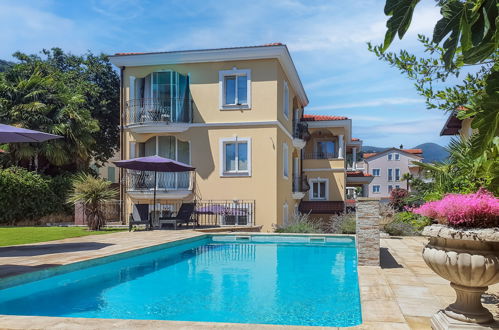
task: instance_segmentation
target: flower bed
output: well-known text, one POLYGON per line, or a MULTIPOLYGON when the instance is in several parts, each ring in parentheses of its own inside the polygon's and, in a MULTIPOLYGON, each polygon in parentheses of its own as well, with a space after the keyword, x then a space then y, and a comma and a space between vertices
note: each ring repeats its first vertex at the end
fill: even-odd
POLYGON ((419 207, 411 210, 414 213, 429 217, 435 219, 440 223, 453 227, 474 228, 489 228, 499 226, 499 198, 497 198, 491 193, 484 189, 480 189, 478 192, 470 194, 449 194, 439 201, 428 202, 419 207))

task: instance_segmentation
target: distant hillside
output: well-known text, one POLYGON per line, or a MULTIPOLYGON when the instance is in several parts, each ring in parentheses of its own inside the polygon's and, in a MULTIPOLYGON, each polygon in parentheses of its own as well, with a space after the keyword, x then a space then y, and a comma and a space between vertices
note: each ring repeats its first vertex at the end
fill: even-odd
MULTIPOLYGON (((413 147, 415 149, 422 149, 423 151, 424 162, 427 163, 438 161, 443 161, 448 157, 448 153, 445 148, 437 144, 433 143, 424 143, 413 147)), ((367 153, 380 152, 385 150, 389 148, 384 147, 366 146, 362 146, 362 152, 367 153)))
POLYGON ((446 149, 443 147, 435 143, 424 143, 414 147, 414 148, 418 148, 423 150, 424 161, 425 163, 438 162, 444 161, 448 157, 448 153, 446 149))
POLYGON ((0 72, 1 72, 5 71, 8 67, 12 66, 14 63, 8 61, 2 60, 0 58, 0 72))

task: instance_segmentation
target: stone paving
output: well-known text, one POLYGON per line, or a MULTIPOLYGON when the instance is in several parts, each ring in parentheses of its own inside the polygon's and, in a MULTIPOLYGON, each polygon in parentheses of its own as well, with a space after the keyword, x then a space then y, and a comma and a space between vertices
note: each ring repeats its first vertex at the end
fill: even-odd
MULTIPOLYGON (((362 304, 363 324, 351 329, 429 329, 430 317, 453 301, 455 293, 445 281, 431 271, 421 258, 421 251, 426 239, 419 237, 381 239, 381 267, 369 266, 359 267, 359 279, 362 304)), ((0 278, 28 272, 39 269, 82 261, 201 235, 202 233, 189 230, 180 231, 124 232, 94 236, 89 236, 21 246, 0 248, 0 278)), ((0 329, 158 329, 257 329, 320 329, 320 327, 305 327, 198 322, 131 320, 68 318, 28 316, 5 316, 0 316, 0 329)), ((499 318, 499 284, 489 288, 486 307, 499 318)))

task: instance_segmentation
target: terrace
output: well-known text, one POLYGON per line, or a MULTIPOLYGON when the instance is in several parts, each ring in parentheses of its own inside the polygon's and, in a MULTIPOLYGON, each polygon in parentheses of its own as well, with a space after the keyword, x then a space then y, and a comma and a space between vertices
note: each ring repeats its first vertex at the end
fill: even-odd
MULTIPOLYGON (((355 329, 430 329, 430 316, 454 300, 455 294, 446 281, 439 277, 428 268, 419 254, 427 239, 420 237, 381 239, 381 267, 358 266, 363 324, 355 329)), ((131 251, 146 247, 151 247, 169 242, 173 243, 202 236, 206 234, 188 230, 174 232, 157 231, 128 233, 124 232, 104 235, 73 238, 50 242, 50 247, 45 243, 25 245, 15 251, 10 248, 0 248, 0 256, 2 263, 0 270, 0 278, 4 279, 9 276, 29 273, 34 270, 45 269, 60 265, 65 265, 131 251), (82 247, 69 251, 64 247, 70 245, 82 247)), ((62 328, 81 329, 96 328, 123 329, 145 327, 166 327, 209 328, 254 329, 256 325, 201 322, 131 320, 73 318, 59 317, 19 316, 1 315, 0 320, 0 327, 16 329, 62 328)), ((498 315, 498 301, 499 284, 489 288, 484 304, 494 315, 498 315)), ((266 325, 258 325, 258 327, 272 329, 303 329, 303 327, 266 325)))

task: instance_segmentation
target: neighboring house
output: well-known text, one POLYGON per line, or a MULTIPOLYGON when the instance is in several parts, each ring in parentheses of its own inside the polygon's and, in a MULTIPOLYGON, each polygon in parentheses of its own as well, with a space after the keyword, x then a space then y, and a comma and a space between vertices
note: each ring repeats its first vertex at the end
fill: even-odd
POLYGON ((451 112, 440 133, 441 136, 447 136, 460 135, 465 138, 469 138, 473 134, 473 130, 471 126, 471 121, 472 123, 473 118, 466 118, 462 120, 458 118, 458 113, 461 111, 467 111, 468 109, 464 107, 458 107, 456 110, 451 112))
POLYGON ((113 160, 114 161, 120 160, 120 154, 119 152, 116 154, 106 162, 106 163, 99 167, 94 164, 90 166, 98 173, 99 177, 100 177, 109 181, 113 183, 118 183, 119 177, 119 169, 113 164, 113 160))
MULTIPOLYGON (((121 70, 122 106, 121 159, 127 159, 156 154, 192 165, 197 170, 192 173, 160 173, 157 184, 157 199, 159 204, 178 203, 185 201, 223 201, 224 205, 250 201, 253 206, 251 213, 243 216, 222 217, 217 225, 250 225, 263 226, 263 231, 271 231, 274 226, 288 223, 298 208, 306 210, 314 209, 314 205, 299 207, 300 203, 317 201, 320 207, 327 207, 326 213, 343 211, 346 189, 345 179, 346 175, 345 154, 354 147, 360 149, 361 143, 351 139, 351 120, 341 117, 303 116, 303 109, 309 102, 286 45, 275 43, 261 46, 149 53, 121 53, 110 57, 111 62, 121 70)), ((126 220, 133 210, 133 204, 152 203, 153 175, 130 171, 121 182, 122 213, 126 220)))
POLYGON ((365 170, 374 177, 366 190, 368 191, 368 197, 373 197, 388 198, 392 190, 398 188, 407 188, 407 182, 401 180, 405 173, 409 173, 415 177, 420 177, 420 167, 411 163, 414 161, 423 161, 422 149, 405 149, 391 148, 381 152, 375 153, 364 153, 365 170))

